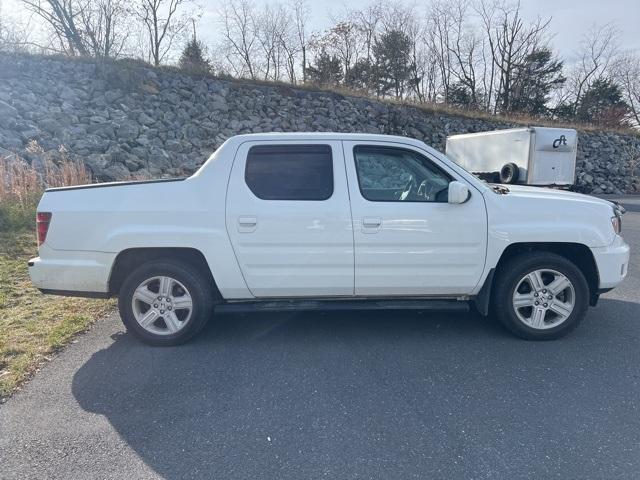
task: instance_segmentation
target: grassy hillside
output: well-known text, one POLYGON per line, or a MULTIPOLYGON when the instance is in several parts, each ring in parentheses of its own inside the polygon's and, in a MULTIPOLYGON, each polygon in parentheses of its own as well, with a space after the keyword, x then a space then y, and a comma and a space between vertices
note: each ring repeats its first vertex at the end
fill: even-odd
MULTIPOLYGON (((80 299, 46 296, 33 287, 29 279, 27 261, 37 254, 36 238, 34 233, 36 204, 41 192, 42 184, 38 182, 28 183, 21 182, 26 176, 17 177, 6 170, 0 172, 0 400, 10 394, 45 361, 66 344, 78 333, 84 331, 91 323, 107 314, 114 308, 114 301, 80 299)), ((22 171, 42 181, 35 171, 22 171)))

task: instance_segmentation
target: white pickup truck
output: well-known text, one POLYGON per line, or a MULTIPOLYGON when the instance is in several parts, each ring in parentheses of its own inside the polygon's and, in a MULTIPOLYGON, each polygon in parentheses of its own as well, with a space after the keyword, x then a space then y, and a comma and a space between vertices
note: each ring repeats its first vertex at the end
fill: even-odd
POLYGON ((522 186, 493 186, 483 182, 424 143, 410 138, 364 134, 316 133, 239 135, 226 141, 191 178, 173 180, 100 184, 47 190, 38 205, 39 256, 28 263, 32 282, 45 293, 81 296, 118 297, 121 317, 127 329, 149 344, 166 345, 182 343, 201 330, 215 309, 415 308, 422 310, 473 306, 485 316, 491 309, 511 332, 528 339, 554 339, 573 329, 602 293, 618 285, 628 272, 629 248, 620 235, 622 208, 608 201, 569 192, 522 186))

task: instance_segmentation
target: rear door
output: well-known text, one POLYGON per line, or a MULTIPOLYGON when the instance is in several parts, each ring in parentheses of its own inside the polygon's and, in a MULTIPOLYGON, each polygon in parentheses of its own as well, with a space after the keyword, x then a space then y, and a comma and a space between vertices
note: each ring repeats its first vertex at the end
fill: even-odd
POLYGON ((483 196, 470 186, 471 194, 465 204, 447 204, 447 191, 450 180, 460 180, 455 173, 428 156, 424 151, 409 145, 378 142, 360 142, 344 141, 344 145, 354 224, 355 254, 355 295, 378 296, 437 295, 441 296, 470 294, 479 281, 485 265, 487 234, 487 217, 483 196))
POLYGON ((535 128, 535 140, 532 155, 532 170, 527 183, 535 185, 569 185, 575 182, 575 168, 577 152, 577 131, 570 129, 535 128))
POLYGON ((340 141, 274 141, 270 142, 246 142, 241 145, 236 155, 228 185, 226 207, 226 225, 237 259, 248 287, 255 297, 272 297, 351 296, 354 292, 354 261, 352 224, 342 147, 340 141))

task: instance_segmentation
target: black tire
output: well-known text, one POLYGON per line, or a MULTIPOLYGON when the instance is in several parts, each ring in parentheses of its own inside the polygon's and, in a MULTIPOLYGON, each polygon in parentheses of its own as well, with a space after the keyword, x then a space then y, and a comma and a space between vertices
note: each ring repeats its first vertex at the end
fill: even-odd
POLYGON ((550 252, 528 252, 513 257, 504 264, 497 273, 495 282, 492 291, 492 305, 500 322, 512 333, 524 339, 531 340, 550 340, 559 338, 567 334, 575 328, 585 316, 589 303, 589 287, 584 275, 578 267, 566 258, 550 252), (516 309, 513 305, 513 296, 520 280, 533 271, 545 269, 553 270, 565 276, 572 283, 574 294, 574 306, 572 311, 566 319, 557 325, 546 329, 533 328, 521 320, 516 313, 516 309))
POLYGON ((519 177, 519 170, 518 166, 514 163, 507 163, 501 168, 499 176, 500 182, 504 184, 511 184, 517 182, 519 177))
MULTIPOLYGON (((145 343, 156 346, 169 346, 182 344, 188 341, 200 332, 212 315, 214 304, 214 289, 208 278, 197 269, 186 263, 168 260, 157 260, 145 264, 132 271, 124 281, 120 290, 118 300, 118 305, 121 318, 128 332, 132 333, 139 339, 145 343), (133 296, 136 289, 147 280, 158 276, 165 276, 176 280, 184 286, 190 295, 192 303, 192 307, 190 316, 184 325, 176 333, 162 334, 152 333, 141 326, 136 319, 133 304, 133 296)), ((164 321, 161 316, 158 321, 164 321)))

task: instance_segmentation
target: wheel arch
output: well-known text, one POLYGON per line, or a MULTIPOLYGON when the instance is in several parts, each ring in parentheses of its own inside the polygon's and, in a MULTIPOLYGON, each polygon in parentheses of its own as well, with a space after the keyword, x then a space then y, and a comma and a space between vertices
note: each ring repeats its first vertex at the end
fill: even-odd
POLYGON ((216 300, 221 300, 222 297, 216 283, 210 267, 203 253, 198 249, 186 247, 146 247, 142 248, 131 248, 121 251, 115 258, 108 281, 108 295, 113 296, 117 295, 124 281, 129 273, 140 266, 151 261, 160 260, 171 260, 186 263, 197 269, 210 281, 216 295, 216 300))
POLYGON ((491 269, 481 289, 473 301, 482 315, 487 315, 495 276, 494 273, 499 273, 502 266, 510 259, 519 254, 530 252, 549 252, 562 256, 576 265, 581 271, 585 277, 589 286, 590 302, 592 306, 596 304, 599 296, 599 275, 594 256, 589 247, 583 244, 562 242, 519 242, 508 245, 503 251, 495 267, 491 269))

